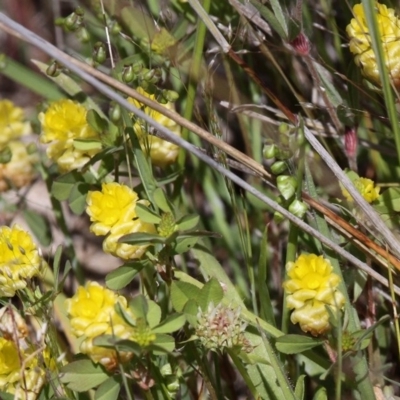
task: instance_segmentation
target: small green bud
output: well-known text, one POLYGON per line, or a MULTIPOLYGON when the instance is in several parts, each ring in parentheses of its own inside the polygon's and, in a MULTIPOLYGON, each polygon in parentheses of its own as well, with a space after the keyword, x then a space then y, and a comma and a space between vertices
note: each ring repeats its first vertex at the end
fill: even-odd
POLYGON ((82 26, 83 22, 83 13, 81 16, 79 10, 77 9, 76 11, 72 13, 64 19, 64 28, 71 32, 76 31, 82 26))
POLYGON ((180 383, 178 379, 177 379, 175 380, 174 380, 170 383, 167 384, 167 388, 169 392, 173 394, 177 392, 180 388, 180 383))
POLYGON ((280 133, 282 134, 286 134, 290 131, 290 127, 289 125, 285 123, 281 123, 278 128, 280 133))
POLYGON ((112 35, 117 35, 121 32, 122 28, 120 24, 117 21, 113 20, 110 23, 109 28, 111 36, 112 35))
POLYGON ((308 209, 308 208, 307 204, 301 201, 296 199, 290 205, 288 209, 290 212, 299 218, 303 218, 308 209))
POLYGON ((286 160, 292 157, 293 154, 292 154, 291 150, 277 148, 276 154, 276 158, 280 160, 286 160))
POLYGON ((107 54, 105 45, 101 42, 96 42, 93 48, 93 60, 96 62, 100 64, 104 63, 107 57, 107 54))
POLYGON ((157 229, 160 236, 167 237, 174 233, 176 229, 177 228, 175 219, 172 213, 168 212, 167 213, 163 213, 161 216, 161 220, 159 224, 157 229))
POLYGON ((48 76, 55 77, 59 76, 62 70, 62 68, 54 59, 50 64, 46 70, 46 73, 48 76))
POLYGON ((151 93, 148 91, 151 89, 152 85, 149 83, 145 81, 141 81, 140 84, 140 85, 147 93, 151 93))
POLYGON ((110 109, 109 114, 110 119, 112 122, 117 123, 120 121, 121 117, 121 108, 118 103, 117 105, 115 102, 110 109))
POLYGON ((136 62, 138 63, 132 64, 133 71, 136 75, 141 73, 143 70, 143 64, 140 62, 136 62))
POLYGON ((77 36, 81 43, 88 43, 90 40, 90 35, 88 31, 85 27, 83 27, 77 31, 77 36))
POLYGON ((125 65, 122 74, 122 78, 123 82, 128 83, 132 82, 134 79, 136 74, 134 72, 132 65, 125 65))
POLYGON ((167 100, 167 102, 174 102, 179 98, 179 94, 176 92, 172 90, 163 90, 162 93, 163 98, 167 100))
POLYGON ((150 79, 146 79, 151 83, 156 84, 160 79, 162 76, 162 72, 161 70, 157 68, 158 69, 153 69, 152 72, 153 72, 151 77, 148 78, 150 79))
POLYGON ((79 17, 83 17, 84 15, 84 9, 81 7, 77 7, 75 11, 75 12, 79 17))
POLYGON ((289 200, 295 193, 297 188, 297 183, 296 179, 290 176, 286 175, 282 175, 277 177, 277 186, 279 191, 285 200, 289 200))
POLYGON ((265 144, 263 150, 263 157, 266 159, 270 159, 274 158, 276 154, 277 148, 275 144, 265 144))
POLYGON ((284 161, 275 161, 271 166, 271 171, 274 175, 278 175, 286 171, 288 167, 286 162, 284 161))

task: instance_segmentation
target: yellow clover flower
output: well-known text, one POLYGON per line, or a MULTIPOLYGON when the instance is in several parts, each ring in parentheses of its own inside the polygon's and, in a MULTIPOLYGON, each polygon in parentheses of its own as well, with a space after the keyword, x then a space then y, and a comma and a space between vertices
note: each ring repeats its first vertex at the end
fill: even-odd
POLYGON ((152 224, 144 222, 136 218, 135 220, 120 224, 111 229, 111 231, 103 243, 103 251, 126 260, 140 258, 147 249, 148 245, 132 245, 118 242, 122 236, 138 232, 153 233, 157 233, 155 226, 152 224))
POLYGON ((20 367, 20 358, 18 353, 18 349, 16 345, 13 341, 0 337, 0 389, 3 390, 5 386, 10 380, 10 375, 16 373, 17 377, 19 375, 20 367))
POLYGON ((0 227, 0 297, 13 297, 16 291, 23 289, 27 286, 27 280, 35 276, 40 272, 41 260, 38 250, 29 233, 23 230, 17 224, 10 228, 6 226, 0 227))
POLYGON ((132 315, 128 309, 126 298, 118 295, 112 291, 101 286, 96 282, 90 282, 84 287, 79 287, 76 294, 70 299, 66 299, 66 308, 71 320, 71 325, 73 334, 78 337, 85 337, 80 346, 80 352, 88 355, 94 362, 103 364, 108 370, 112 370, 117 366, 119 361, 124 362, 129 360, 133 355, 128 352, 121 352, 117 354, 115 350, 101 347, 93 345, 93 339, 98 336, 105 334, 114 335, 121 339, 128 339, 132 334, 133 328, 126 324, 124 320, 116 313, 115 306, 119 303, 124 308, 127 313, 132 315))
POLYGON ((37 357, 30 357, 12 341, 4 338, 0 336, 0 390, 14 395, 14 399, 22 399, 33 400, 37 398, 44 383, 45 373, 43 369, 37 367, 37 357), (28 360, 23 364, 25 369, 21 372, 21 360, 28 360))
MULTIPOLYGON (((149 154, 154 165, 162 167, 171 164, 176 161, 179 151, 179 146, 152 135, 147 134, 152 131, 145 121, 138 119, 134 125, 134 129, 139 139, 142 148, 145 153, 149 154)), ((170 130, 180 137, 181 133, 180 126, 170 119, 158 112, 144 105, 138 101, 132 98, 127 98, 128 102, 140 109, 157 122, 170 130)), ((143 88, 139 87, 136 89, 140 94, 154 101, 157 101, 155 95, 147 93, 143 88)), ((162 105, 168 109, 174 110, 174 105, 170 102, 162 105)))
POLYGON ((137 216, 135 210, 138 200, 138 194, 125 185, 114 182, 110 183, 102 183, 102 191, 89 191, 87 198, 87 207, 86 211, 93 223, 90 228, 91 232, 97 235, 106 235, 114 227, 120 224, 130 221, 137 216))
POLYGON ((23 109, 15 106, 11 101, 7 100, 0 100, 0 147, 4 147, 10 141, 29 134, 31 133, 31 127, 30 123, 25 121, 25 118, 23 109))
POLYGON ((71 325, 73 333, 76 337, 84 336, 91 338, 104 334, 113 334, 118 337, 123 338, 129 337, 131 329, 115 311, 116 304, 119 303, 122 307, 127 309, 127 302, 125 297, 117 295, 112 291, 103 287, 96 282, 90 282, 84 287, 79 287, 76 294, 70 299, 66 299, 66 308, 71 320, 71 325))
POLYGON ((14 399, 31 400, 36 400, 39 396, 42 387, 45 382, 45 377, 46 373, 42 368, 37 367, 24 370, 22 374, 22 379, 15 386, 15 392, 9 391, 14 394, 14 399))
POLYGON ((99 135, 90 126, 86 120, 87 109, 79 103, 68 99, 63 99, 58 101, 52 102, 46 112, 39 113, 39 120, 42 126, 42 132, 40 139, 42 143, 50 143, 47 149, 47 154, 50 159, 56 162, 59 168, 60 172, 67 172, 82 167, 96 154, 101 151, 101 148, 83 149, 79 148, 74 144, 74 140, 81 139, 88 139, 99 140, 99 135))
MULTIPOLYGON (((375 186, 374 182, 367 178, 361 178, 361 177, 354 180, 353 183, 355 187, 369 204, 376 200, 379 196, 380 188, 375 186)), ((352 197, 348 191, 343 187, 341 187, 342 193, 346 200, 350 202, 354 201, 352 197)))
POLYGON ((34 166, 38 161, 38 157, 37 153, 30 154, 27 149, 27 145, 20 141, 10 141, 7 145, 10 149, 12 153, 11 159, 8 163, 2 164, 0 162, 0 193, 11 188, 20 188, 26 186, 32 182, 36 176, 34 166))
POLYGON ((154 225, 140 220, 136 214, 136 204, 139 203, 147 205, 150 204, 145 200, 138 200, 138 194, 128 187, 128 186, 113 182, 109 183, 102 183, 102 191, 89 191, 87 198, 87 212, 92 222, 90 229, 96 235, 105 235, 109 234, 103 243, 103 251, 124 259, 131 259, 140 258, 143 254, 148 246, 144 245, 131 245, 118 242, 121 237, 128 234, 138 232, 156 233, 156 229, 154 225))
POLYGON ((340 281, 339 276, 332 272, 333 268, 328 259, 312 254, 301 254, 295 262, 289 262, 286 267, 287 271, 288 279, 283 285, 287 295, 287 307, 294 310, 291 316, 291 320, 294 324, 298 322, 303 332, 309 332, 315 336, 319 335, 329 330, 329 315, 325 308, 326 304, 334 311, 343 307, 345 299, 341 292, 336 289, 340 281))
MULTIPOLYGON (((355 56, 355 62, 361 69, 363 74, 366 78, 377 86, 381 85, 378 66, 376 61, 376 57, 373 51, 365 14, 362 4, 358 4, 353 7, 354 17, 346 29, 348 35, 350 39, 350 50, 355 56)), ((395 86, 400 88, 400 20, 395 14, 394 10, 382 4, 376 2, 376 16, 384 54, 386 66, 395 86)))

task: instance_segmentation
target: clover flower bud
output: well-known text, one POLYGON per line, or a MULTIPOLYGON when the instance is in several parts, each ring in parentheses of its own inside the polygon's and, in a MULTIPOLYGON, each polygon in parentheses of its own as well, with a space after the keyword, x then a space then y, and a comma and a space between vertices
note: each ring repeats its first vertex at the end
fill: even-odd
POLYGON ((144 347, 150 345, 156 339, 156 335, 152 332, 146 321, 143 319, 137 319, 136 321, 136 325, 130 338, 131 340, 136 342, 137 343, 142 347, 144 347))
POLYGON ((298 34, 296 38, 289 43, 294 50, 300 55, 304 56, 309 55, 310 51, 311 48, 309 39, 305 36, 306 35, 302 32, 298 34))
POLYGON ((278 175, 284 172, 288 169, 288 166, 286 161, 275 161, 271 166, 271 171, 274 175, 278 175))
POLYGON ((295 193, 297 188, 297 180, 293 177, 286 175, 281 175, 277 177, 277 187, 280 193, 285 200, 289 200, 295 193))
POLYGON ((160 236, 167 237, 174 233, 177 228, 176 222, 174 217, 172 213, 167 212, 162 214, 160 223, 159 224, 157 230, 160 236))
POLYGON ((94 61, 100 64, 103 64, 105 61, 107 57, 107 52, 104 43, 100 42, 96 42, 94 45, 93 50, 93 55, 92 53, 93 59, 94 61))
POLYGON ((274 144, 265 144, 263 148, 263 157, 266 159, 271 159, 275 157, 276 155, 277 150, 277 146, 274 144))
POLYGON ((240 307, 234 309, 223 306, 221 303, 215 307, 211 301, 206 311, 199 310, 197 317, 198 321, 198 324, 196 328, 196 334, 201 342, 206 348, 214 350, 220 350, 238 348, 248 353, 252 351, 252 346, 244 334, 247 324, 242 321, 240 317, 241 312, 240 307))
POLYGON ((302 201, 295 199, 290 205, 288 209, 291 213, 298 217, 302 219, 306 213, 308 209, 308 208, 307 204, 302 201))

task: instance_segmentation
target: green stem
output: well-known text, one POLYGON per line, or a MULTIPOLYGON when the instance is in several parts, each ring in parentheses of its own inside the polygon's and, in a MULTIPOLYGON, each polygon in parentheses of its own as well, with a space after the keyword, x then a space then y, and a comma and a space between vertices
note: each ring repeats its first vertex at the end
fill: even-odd
MULTIPOLYGON (((286 254, 286 261, 285 266, 289 262, 294 262, 296 258, 298 245, 299 229, 297 225, 291 223, 289 229, 288 242, 286 254)), ((305 164, 304 159, 305 153, 305 149, 303 145, 300 149, 298 167, 296 175, 296 179, 299 184, 298 184, 296 196, 297 199, 301 199, 301 195, 303 187, 302 183, 303 179, 305 164)), ((281 328, 282 332, 287 333, 289 324, 289 311, 286 306, 286 295, 283 299, 282 314, 282 321, 281 328)), ((286 268, 285 273, 284 280, 288 279, 287 278, 286 268)), ((303 134, 302 132, 299 134, 303 134)))
MULTIPOLYGON (((183 115, 184 118, 190 121, 192 118, 198 82, 200 78, 201 67, 203 56, 203 51, 207 29, 205 24, 199 18, 192 60, 190 67, 188 89, 185 109, 183 115)), ((185 153, 181 150, 177 161, 180 168, 184 168, 185 158, 185 153)), ((211 0, 203 0, 203 9, 208 13, 211 5, 211 0)), ((187 128, 182 129, 182 137, 187 140, 189 132, 187 128)), ((195 138, 197 141, 196 145, 200 145, 200 141, 197 136, 195 138)))
POLYGON ((46 184, 52 206, 53 211, 57 222, 57 226, 59 227, 63 234, 65 243, 65 251, 69 259, 76 278, 80 285, 84 285, 85 279, 84 272, 78 261, 73 244, 62 209, 60 202, 51 195, 51 189, 53 181, 53 177, 49 174, 46 167, 42 164, 40 164, 39 167, 42 177, 46 184))

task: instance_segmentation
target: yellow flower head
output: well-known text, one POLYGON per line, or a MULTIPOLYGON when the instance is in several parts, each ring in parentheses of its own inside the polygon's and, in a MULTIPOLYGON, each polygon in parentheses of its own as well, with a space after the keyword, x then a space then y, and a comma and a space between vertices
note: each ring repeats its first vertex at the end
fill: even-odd
POLYGON ((36 175, 34 168, 34 164, 38 162, 38 158, 37 153, 30 154, 27 149, 27 145, 20 141, 11 141, 7 144, 12 152, 11 160, 7 163, 3 164, 0 163, 0 193, 11 188, 20 188, 28 185, 32 182, 36 175))
POLYGON ((9 382, 9 376, 14 373, 19 374, 20 368, 20 358, 18 353, 18 349, 16 345, 13 341, 0 337, 0 390, 2 390, 5 384, 9 382))
POLYGON ((109 183, 102 183, 102 191, 89 191, 87 198, 87 207, 86 211, 93 223, 90 228, 91 232, 97 235, 106 235, 113 227, 129 221, 136 217, 136 212, 135 210, 138 197, 137 193, 125 185, 113 182, 109 183))
POLYGON ((132 233, 140 232, 151 233, 156 233, 156 229, 154 225, 149 223, 143 222, 139 219, 135 219, 121 224, 119 224, 112 228, 110 233, 104 241, 103 244, 103 251, 126 260, 140 258, 144 253, 148 245, 132 245, 124 243, 119 243, 118 240, 123 236, 132 233))
MULTIPOLYGON (((355 62, 361 69, 363 74, 366 78, 377 86, 381 85, 378 68, 375 55, 373 51, 365 14, 362 4, 358 4, 353 7, 354 17, 346 29, 348 35, 350 39, 350 50, 355 56, 355 62)), ((376 16, 384 54, 386 66, 393 81, 396 87, 400 87, 400 21, 395 14, 394 10, 382 4, 376 2, 376 16)))
POLYGON ((291 319, 293 323, 299 323, 302 330, 306 332, 310 332, 314 335, 318 335, 323 333, 329 329, 329 316, 324 305, 330 306, 333 310, 342 308, 344 304, 344 296, 336 289, 340 281, 339 276, 332 272, 333 268, 328 260, 314 254, 301 254, 295 262, 290 262, 286 265, 288 280, 284 282, 283 286, 287 294, 287 308, 296 310, 291 314, 291 319))
MULTIPOLYGON (((165 166, 173 163, 177 159, 179 151, 179 146, 159 138, 153 135, 148 135, 152 128, 144 121, 140 119, 137 119, 134 125, 134 129, 139 138, 142 149, 150 156, 154 165, 159 166, 165 166)), ((180 136, 180 126, 170 119, 158 112, 146 106, 132 98, 128 98, 127 100, 136 107, 143 110, 148 115, 157 122, 170 130, 177 135, 180 136)), ((147 93, 143 88, 139 87, 136 90, 142 95, 156 101, 155 95, 147 93)), ((174 110, 174 105, 169 102, 162 105, 168 109, 174 110)))
POLYGON ((86 108, 79 103, 68 99, 63 99, 52 103, 45 113, 40 113, 39 117, 42 127, 42 133, 40 137, 41 143, 50 143, 47 149, 47 154, 50 159, 56 162, 61 172, 67 172, 77 168, 81 168, 85 164, 96 154, 101 151, 101 148, 82 149, 74 143, 74 140, 81 139, 89 139, 98 140, 99 136, 90 126, 86 120, 86 116, 87 112, 86 108))
MULTIPOLYGON (((353 181, 353 183, 356 188, 368 203, 371 203, 376 200, 379 196, 380 188, 375 186, 373 181, 367 178, 358 178, 353 181)), ((341 187, 343 196, 345 197, 348 202, 353 202, 353 199, 349 192, 343 187, 341 187)))
POLYGON ((91 338, 104 334, 113 334, 120 338, 126 338, 130 335, 131 329, 114 310, 118 302, 123 308, 127 308, 127 302, 125 297, 117 295, 112 291, 101 286, 96 282, 90 282, 84 287, 79 287, 75 295, 70 299, 66 299, 66 308, 71 320, 71 325, 74 335, 78 337, 83 336, 91 338))
POLYGON ((315 300, 310 300, 305 302, 303 307, 294 310, 291 315, 291 322, 294 324, 299 323, 299 324, 303 332, 310 332, 313 336, 318 336, 328 331, 330 327, 329 320, 329 315, 325 307, 325 303, 315 300))
POLYGON ((45 371, 37 366, 38 357, 31 357, 27 354, 12 341, 4 338, 0 336, 0 390, 14 395, 14 399, 37 399, 45 380, 45 371), (21 365, 25 366, 21 372, 21 365), (21 364, 21 360, 25 361, 21 364))
POLYGON ((23 371, 22 378, 17 384, 14 385, 15 389, 8 389, 8 392, 13 393, 15 399, 34 400, 38 398, 42 387, 45 382, 45 377, 46 373, 43 368, 35 367, 23 371))
POLYGON ((30 123, 25 121, 24 113, 22 108, 16 107, 11 101, 7 100, 0 100, 0 147, 4 147, 9 141, 27 135, 31 133, 31 127, 30 123))
POLYGON ((21 229, 17 224, 10 228, 6 226, 0 227, 0 297, 13 297, 16 291, 27 287, 27 280, 40 273, 41 259, 38 250, 29 233, 21 229))

